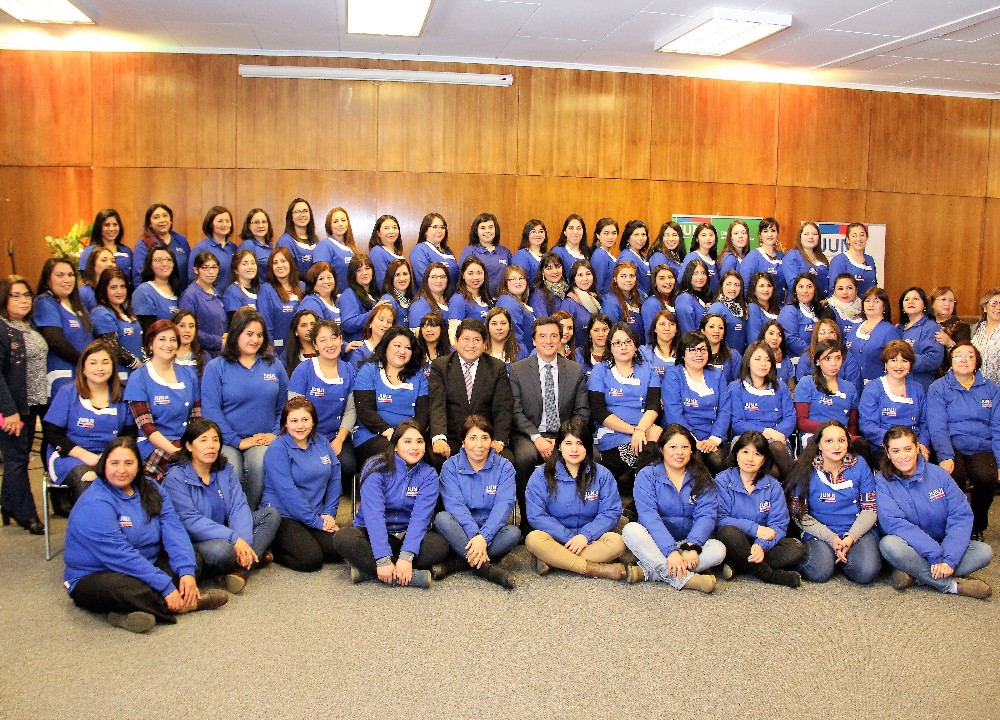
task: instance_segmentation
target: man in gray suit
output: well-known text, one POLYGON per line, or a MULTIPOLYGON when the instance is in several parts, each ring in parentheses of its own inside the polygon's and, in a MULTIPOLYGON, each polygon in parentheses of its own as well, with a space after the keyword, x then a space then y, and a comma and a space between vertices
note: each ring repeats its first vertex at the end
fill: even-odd
POLYGON ((536 354, 511 365, 510 382, 513 399, 514 432, 512 438, 518 501, 521 508, 521 528, 525 531, 524 492, 528 479, 537 466, 555 452, 555 437, 561 424, 575 416, 589 422, 590 415, 586 382, 581 365, 558 355, 561 332, 558 320, 549 315, 536 320, 533 327, 533 337, 536 354))

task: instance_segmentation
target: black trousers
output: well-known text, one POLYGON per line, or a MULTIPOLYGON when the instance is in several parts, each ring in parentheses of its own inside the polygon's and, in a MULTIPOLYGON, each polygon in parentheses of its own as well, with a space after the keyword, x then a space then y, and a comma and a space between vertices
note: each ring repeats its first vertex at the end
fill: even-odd
MULTIPOLYGON (((346 561, 361 571, 372 575, 376 575, 376 564, 367 528, 352 527, 343 528, 336 536, 337 549, 346 561)), ((428 530, 421 543, 419 551, 414 558, 413 568, 429 570, 434 564, 442 562, 449 553, 448 541, 440 534, 433 530, 428 530)), ((397 558, 404 541, 391 534, 388 537, 393 559, 397 558)))
POLYGON ((619 447, 615 447, 601 452, 600 464, 607 468, 617 480, 620 495, 624 498, 633 496, 634 481, 639 470, 648 465, 656 463, 659 457, 659 449, 657 443, 646 443, 644 449, 638 456, 634 465, 630 466, 622 459, 619 447))
POLYGON ((0 450, 3 456, 3 477, 0 483, 0 507, 23 525, 38 517, 28 475, 28 465, 38 414, 46 406, 31 406, 29 414, 21 419, 25 424, 19 436, 14 436, 0 431, 0 450))
POLYGON ((336 548, 335 539, 337 534, 311 528, 294 519, 283 517, 271 546, 271 551, 276 562, 295 571, 306 572, 314 572, 319 570, 325 562, 339 562, 343 559, 336 548))
POLYGON ((738 574, 752 574, 765 580, 773 571, 790 567, 800 562, 805 557, 805 547, 801 541, 786 537, 781 540, 770 550, 765 553, 763 563, 751 563, 747 559, 756 538, 750 538, 741 529, 726 524, 717 530, 716 536, 726 547, 726 563, 738 574))
POLYGON ((384 436, 376 435, 358 446, 354 450, 356 466, 360 472, 366 461, 372 457, 382 452, 389 447, 389 442, 384 436))
MULTIPOLYGON (((528 526, 526 516, 526 504, 525 494, 527 482, 535 470, 543 461, 534 444, 528 436, 518 433, 513 433, 511 440, 511 447, 515 471, 516 499, 519 510, 522 536, 527 534, 528 526)), ((554 439, 556 435, 548 433, 542 433, 543 437, 554 439)), ((557 448, 554 452, 558 452, 557 448)))
POLYGON ((953 476, 960 488, 965 489, 967 485, 971 485, 970 502, 974 515, 973 532, 983 532, 988 526, 988 516, 997 485, 997 462, 992 452, 985 452, 966 455, 956 452, 954 460, 955 466, 953 476))
MULTIPOLYGON (((76 605, 92 612, 104 614, 113 612, 124 613, 139 611, 151 613, 160 623, 176 623, 175 614, 169 611, 164 597, 156 590, 136 577, 113 571, 101 571, 87 576, 78 581, 70 595, 76 605)), ((170 566, 167 554, 162 554, 155 563, 158 568, 169 574, 175 586, 179 584, 179 579, 170 566)), ((196 552, 197 569, 196 577, 200 576, 202 564, 201 556, 196 552)))

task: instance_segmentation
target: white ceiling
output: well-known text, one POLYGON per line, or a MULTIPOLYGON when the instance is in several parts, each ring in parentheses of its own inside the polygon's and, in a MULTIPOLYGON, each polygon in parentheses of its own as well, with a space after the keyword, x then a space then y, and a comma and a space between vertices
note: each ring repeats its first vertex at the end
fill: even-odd
POLYGON ((97 25, 84 27, 21 24, 0 11, 0 48, 273 54, 490 62, 503 64, 600 69, 933 93, 1000 98, 1000 4, 992 0, 435 0, 422 37, 409 39, 345 34, 345 0, 75 0, 97 25), (722 59, 654 53, 656 41, 712 5, 792 14, 792 28, 722 59))

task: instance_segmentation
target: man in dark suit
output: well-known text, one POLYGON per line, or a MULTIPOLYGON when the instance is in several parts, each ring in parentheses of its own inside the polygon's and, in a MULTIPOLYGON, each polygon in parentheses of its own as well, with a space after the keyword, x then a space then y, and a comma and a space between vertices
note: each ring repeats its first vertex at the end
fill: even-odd
MULTIPOLYGON (((555 451, 555 438, 561 423, 577 416, 588 422, 590 418, 586 381, 581 365, 558 355, 561 330, 557 319, 549 316, 537 319, 532 330, 536 354, 511 365, 510 381, 513 398, 514 434, 512 439, 518 498, 523 511, 525 486, 535 468, 555 451)), ((526 528, 522 511, 522 531, 526 528)))
POLYGON ((432 452, 428 460, 438 468, 448 457, 459 452, 463 441, 462 426, 467 417, 474 414, 483 416, 493 424, 493 450, 514 461, 507 447, 512 427, 512 402, 511 389, 504 362, 486 354, 487 328, 480 319, 468 318, 459 323, 456 334, 455 351, 432 362, 428 385, 430 404, 430 429, 432 452))

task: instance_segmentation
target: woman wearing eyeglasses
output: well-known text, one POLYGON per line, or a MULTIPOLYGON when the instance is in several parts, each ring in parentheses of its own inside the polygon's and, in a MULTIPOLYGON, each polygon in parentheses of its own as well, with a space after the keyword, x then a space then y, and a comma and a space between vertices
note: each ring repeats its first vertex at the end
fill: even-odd
POLYGON ((984 295, 980 302, 981 318, 980 322, 973 328, 972 343, 978 350, 982 359, 981 371, 983 375, 994 382, 1000 384, 1000 327, 1000 288, 993 288, 984 295))
POLYGON ((728 435, 731 413, 729 388, 723 372, 709 366, 709 341, 702 332, 689 332, 682 335, 674 368, 665 373, 662 393, 665 424, 676 423, 688 428, 696 439, 695 447, 713 476, 722 471, 726 464, 726 452, 723 448, 723 444, 728 435))

